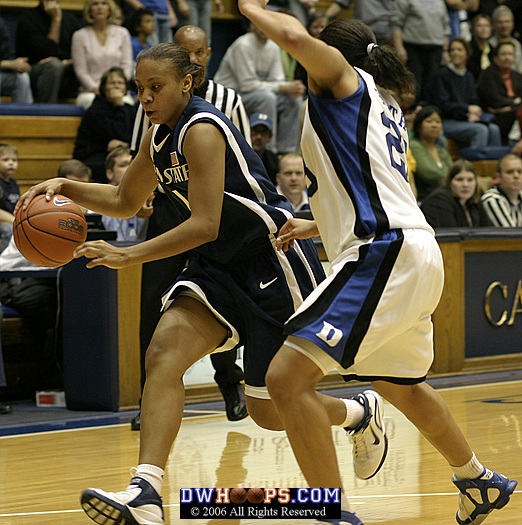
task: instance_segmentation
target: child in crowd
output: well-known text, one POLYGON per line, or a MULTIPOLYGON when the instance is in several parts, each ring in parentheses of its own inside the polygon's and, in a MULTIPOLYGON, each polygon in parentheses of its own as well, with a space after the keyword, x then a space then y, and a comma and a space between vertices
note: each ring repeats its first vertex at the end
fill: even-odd
POLYGON ((151 47, 150 37, 155 33, 155 26, 154 13, 149 9, 143 8, 135 11, 130 15, 128 27, 131 37, 133 52, 133 57, 135 62, 138 53, 144 49, 151 47))
MULTIPOLYGON (((106 230, 117 231, 117 241, 134 241, 145 240, 146 228, 146 218, 152 213, 153 209, 150 205, 150 199, 135 216, 128 218, 118 218, 102 215, 102 222, 106 230)), ((124 174, 131 162, 132 157, 128 146, 118 146, 107 155, 105 163, 106 175, 109 184, 115 186, 119 186, 124 174)))
POLYGON ((0 253, 4 250, 7 245, 12 234, 12 224, 14 220, 13 210, 20 195, 19 186, 14 176, 18 168, 18 151, 16 147, 3 142, 0 146, 0 253))

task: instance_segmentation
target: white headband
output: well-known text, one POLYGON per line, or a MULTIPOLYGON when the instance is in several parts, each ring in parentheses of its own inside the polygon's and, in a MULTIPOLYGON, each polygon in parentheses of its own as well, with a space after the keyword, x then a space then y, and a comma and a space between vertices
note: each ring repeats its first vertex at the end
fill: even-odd
POLYGON ((377 48, 378 46, 378 44, 374 43, 369 43, 367 47, 367 54, 370 55, 370 54, 376 46, 377 48))

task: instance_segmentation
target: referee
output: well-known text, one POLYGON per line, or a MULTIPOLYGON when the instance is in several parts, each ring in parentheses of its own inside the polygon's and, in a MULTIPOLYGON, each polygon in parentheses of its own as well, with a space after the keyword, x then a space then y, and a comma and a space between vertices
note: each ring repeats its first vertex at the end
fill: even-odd
MULTIPOLYGON (((145 382, 145 354, 160 317, 161 299, 163 294, 185 267, 187 254, 145 263, 142 270, 141 297, 140 343, 141 365, 141 381, 142 389, 145 382)), ((227 418, 233 422, 247 417, 246 401, 241 382, 244 378, 243 370, 236 364, 237 349, 210 355, 215 372, 214 378, 225 400, 227 418)), ((249 120, 240 96, 233 90, 211 80, 207 79, 194 93, 211 103, 232 121, 250 144, 251 142, 249 120)), ((174 42, 184 48, 190 55, 191 61, 206 68, 211 54, 206 33, 199 27, 189 25, 179 28, 174 37, 174 42)), ((146 240, 151 239, 175 227, 180 222, 173 214, 173 210, 166 195, 157 188, 153 202, 154 212, 149 219, 146 240)), ((137 152, 144 136, 151 123, 140 104, 136 116, 131 143, 131 151, 134 156, 137 152)), ((140 430, 140 413, 131 422, 131 430, 140 430)))

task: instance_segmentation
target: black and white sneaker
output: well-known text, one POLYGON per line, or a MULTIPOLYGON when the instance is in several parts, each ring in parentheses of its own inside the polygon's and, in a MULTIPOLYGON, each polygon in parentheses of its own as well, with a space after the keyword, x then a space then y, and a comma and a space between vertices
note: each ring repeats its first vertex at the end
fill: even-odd
POLYGON ((149 482, 139 477, 134 477, 125 491, 114 493, 92 488, 84 490, 81 496, 81 506, 89 518, 100 525, 165 525, 161 498, 149 482))
POLYGON ((366 480, 371 478, 377 474, 384 462, 387 454, 388 446, 388 440, 385 432, 383 404, 382 397, 372 390, 368 390, 352 398, 363 406, 365 414, 360 424, 354 429, 346 429, 353 443, 353 461, 355 474, 360 478, 366 480))

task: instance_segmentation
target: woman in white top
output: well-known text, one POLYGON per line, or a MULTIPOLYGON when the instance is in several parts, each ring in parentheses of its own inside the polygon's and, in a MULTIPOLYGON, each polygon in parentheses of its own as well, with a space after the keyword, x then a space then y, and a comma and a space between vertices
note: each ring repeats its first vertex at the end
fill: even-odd
MULTIPOLYGON (((104 72, 113 67, 121 67, 129 81, 132 77, 133 69, 133 59, 131 39, 129 31, 125 28, 113 23, 113 19, 117 12, 117 7, 112 0, 85 0, 83 12, 84 18, 88 25, 73 34, 72 43, 72 56, 75 73, 80 83, 80 91, 77 101, 77 105, 87 108, 93 101, 99 90, 100 80, 104 72)), ((129 95, 129 104, 134 102, 129 95)))

